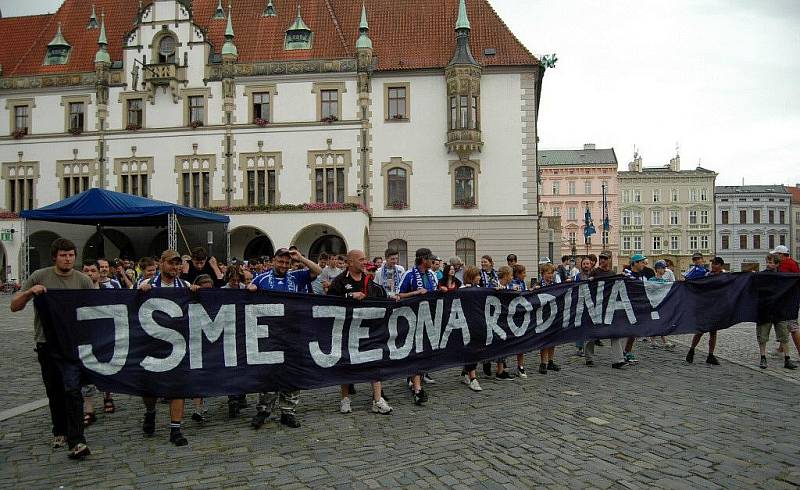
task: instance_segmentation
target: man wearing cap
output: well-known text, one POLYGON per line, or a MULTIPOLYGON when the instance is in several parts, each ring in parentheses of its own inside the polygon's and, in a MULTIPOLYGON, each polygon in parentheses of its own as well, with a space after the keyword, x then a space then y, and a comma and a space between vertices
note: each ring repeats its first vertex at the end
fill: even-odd
MULTIPOLYGON (((399 290, 399 298, 403 299, 415 296, 427 294, 436 291, 438 284, 435 274, 431 270, 432 262, 434 257, 430 249, 426 248, 421 248, 416 251, 415 257, 415 266, 406 273, 401 282, 399 290)), ((416 405, 423 405, 428 399, 427 395, 422 388, 422 374, 413 375, 411 380, 412 384, 413 400, 416 405)))
POLYGON ((777 272, 794 273, 800 273, 800 267, 796 261, 790 256, 788 248, 783 245, 779 245, 772 251, 770 253, 780 256, 781 260, 778 266, 777 272))
MULTIPOLYGON (((711 266, 711 271, 706 270, 702 263, 703 255, 696 252, 693 256, 694 265, 684 274, 686 280, 696 279, 712 275, 716 275, 727 272, 723 269, 724 261, 721 257, 714 257, 711 266), (702 271, 706 271, 703 275, 702 271)), ((717 340, 717 330, 709 331, 708 352, 706 363, 710 365, 718 365, 720 364, 714 353, 717 340)), ((693 363, 696 348, 702 338, 703 332, 694 334, 691 345, 686 357, 686 363, 693 363)))
POLYGON ((684 274, 684 278, 687 280, 697 279, 708 276, 709 272, 706 268, 703 262, 703 256, 700 252, 695 252, 692 256, 692 260, 693 264, 684 274))
MULTIPOLYGON (((635 254, 631 257, 629 267, 624 269, 623 274, 627 277, 641 281, 646 281, 655 276, 655 272, 647 267, 647 257, 642 254, 635 254)), ((629 364, 638 364, 638 361, 632 351, 635 344, 636 337, 628 337, 625 344, 624 355, 625 362, 629 364)))
MULTIPOLYGON (((271 269, 255 277, 247 288, 248 291, 254 292, 258 290, 273 290, 293 293, 306 292, 315 278, 321 273, 321 268, 314 262, 304 257, 296 250, 281 248, 275 254, 271 269), (300 270, 290 271, 292 261, 300 262, 306 267, 300 270)), ((296 419, 296 408, 299 402, 299 390, 289 390, 285 391, 260 393, 256 414, 251 421, 253 428, 258 429, 265 423, 277 400, 281 413, 280 423, 294 429, 300 427, 300 423, 296 419)))
MULTIPOLYGON (((188 289, 193 288, 190 284, 179 278, 182 262, 181 256, 175 250, 166 250, 161 254, 159 272, 153 277, 142 282, 138 289, 145 293, 154 288, 179 288, 188 289)), ((170 441, 177 446, 186 446, 188 442, 181 432, 181 427, 184 411, 184 398, 170 399, 170 441)), ((152 436, 155 431, 156 405, 156 398, 144 396, 143 400, 146 410, 142 428, 145 435, 152 436)))

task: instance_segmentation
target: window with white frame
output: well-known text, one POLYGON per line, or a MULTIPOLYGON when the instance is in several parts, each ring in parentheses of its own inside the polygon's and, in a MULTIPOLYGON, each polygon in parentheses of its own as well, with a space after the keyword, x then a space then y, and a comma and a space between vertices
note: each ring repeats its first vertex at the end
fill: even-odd
POLYGON ((560 195, 560 182, 558 181, 553 181, 552 186, 552 194, 555 195, 560 195))
POLYGON ((569 195, 575 195, 576 193, 576 182, 574 181, 569 181, 568 184, 568 191, 569 195))
POLYGON ((590 180, 588 180, 584 182, 584 193, 587 194, 591 194, 592 192, 592 181, 590 180))
POLYGON ((708 201, 708 189, 702 188, 700 191, 700 200, 704 202, 707 201, 708 201))
POLYGON ((555 205, 552 209, 552 216, 560 216, 560 207, 556 206, 555 205))
POLYGON ((568 219, 571 220, 576 220, 577 218, 577 209, 574 207, 569 207, 568 210, 568 219))
POLYGON ((709 224, 709 211, 705 210, 701 210, 700 213, 700 224, 706 225, 709 224))
POLYGON ((633 193, 633 201, 637 203, 641 203, 642 202, 641 197, 641 190, 639 189, 635 189, 633 193))
POLYGON ((708 250, 709 248, 709 236, 707 235, 701 235, 700 238, 700 248, 704 250, 708 250))
POLYGON ((621 221, 622 226, 630 226, 632 223, 632 215, 631 211, 623 211, 621 215, 622 223, 621 221))
POLYGON ((634 211, 633 214, 633 225, 636 226, 641 226, 643 222, 642 217, 642 212, 640 211, 634 211))
POLYGON ((631 250, 631 245, 632 243, 631 236, 624 236, 622 237, 623 245, 623 250, 631 250))
POLYGON ((781 234, 780 236, 780 240, 779 244, 785 246, 787 243, 787 238, 785 234, 781 234))
POLYGON ((696 202, 697 200, 697 198, 698 192, 696 188, 692 188, 689 192, 689 197, 691 202, 696 202))
POLYGON ((653 236, 652 239, 652 247, 653 251, 660 251, 662 247, 662 237, 660 236, 653 236))
POLYGON ((660 210, 652 210, 651 215, 651 224, 655 226, 659 226, 662 225, 662 211, 660 210))
POLYGON ((212 184, 211 177, 215 168, 215 155, 195 155, 189 155, 176 157, 176 169, 178 173, 179 183, 180 201, 182 205, 197 208, 206 208, 211 206, 212 184))
POLYGON ((670 210, 669 214, 670 218, 670 220, 669 224, 672 225, 679 225, 679 211, 677 210, 670 210))
POLYGON ((24 210, 30 210, 35 208, 36 200, 35 194, 36 190, 36 182, 38 178, 38 163, 3 163, 3 177, 6 182, 6 208, 13 213, 18 213, 24 210))
POLYGON ((695 210, 690 210, 689 213, 689 224, 692 225, 696 225, 697 223, 697 211, 695 210))
POLYGON ((672 189, 671 192, 671 202, 678 202, 679 200, 679 190, 677 189, 672 189))
POLYGON ((576 232, 573 231, 568 233, 570 243, 576 243, 576 239, 577 237, 576 232))
POLYGON ((127 159, 115 159, 115 170, 118 180, 117 188, 119 192, 142 197, 150 197, 149 189, 152 172, 152 159, 132 157, 127 159))
POLYGON ((721 249, 726 250, 730 249, 730 236, 728 235, 722 235, 721 238, 721 249))
POLYGON ((640 251, 644 250, 643 249, 642 245, 643 241, 641 235, 636 235, 632 237, 633 241, 633 250, 640 251))
POLYGON ((689 247, 691 251, 695 251, 698 250, 698 236, 691 235, 690 237, 689 235, 689 247))
POLYGON ((661 202, 660 195, 660 189, 654 189, 652 195, 652 199, 653 203, 657 203, 661 202))
POLYGON ((629 203, 630 201, 630 191, 626 189, 627 190, 623 190, 622 195, 623 204, 624 203, 629 203))
POLYGON ((678 235, 671 235, 670 238, 670 250, 673 251, 679 251, 680 249, 680 236, 678 235))
POLYGON ((70 161, 66 162, 57 162, 60 168, 59 173, 61 180, 61 191, 62 199, 84 192, 92 187, 92 182, 94 162, 88 161, 81 162, 77 161, 70 161))

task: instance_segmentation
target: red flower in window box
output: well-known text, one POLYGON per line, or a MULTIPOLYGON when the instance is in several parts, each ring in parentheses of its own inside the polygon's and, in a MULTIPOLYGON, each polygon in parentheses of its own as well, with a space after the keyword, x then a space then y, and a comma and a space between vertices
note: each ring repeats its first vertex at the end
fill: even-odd
POLYGON ((15 139, 21 139, 26 135, 28 134, 28 129, 26 128, 21 128, 23 129, 18 129, 13 131, 11 136, 15 139))
POLYGON ((394 201, 390 203, 390 207, 393 209, 398 210, 406 209, 408 206, 406 202, 402 201, 394 201))
POLYGON ((78 127, 73 127, 69 128, 69 133, 73 135, 79 135, 84 131, 80 128, 78 127))
POLYGON ((190 124, 190 126, 194 129, 204 126, 204 125, 203 121, 199 121, 199 120, 197 121, 192 121, 190 124))
POLYGON ((339 120, 337 116, 333 115, 331 115, 321 119, 321 122, 324 122, 330 124, 334 122, 339 120))
POLYGON ((133 123, 126 125, 126 130, 131 131, 136 131, 140 129, 141 129, 141 125, 133 123))
POLYGON ((457 200, 455 203, 456 206, 461 208, 468 209, 476 207, 476 203, 474 199, 472 198, 467 198, 469 199, 457 200))
POLYGON ((262 128, 267 126, 269 123, 270 122, 266 119, 260 118, 255 118, 254 123, 255 124, 262 128))
POLYGON ((391 118, 391 119, 396 120, 405 120, 406 118, 404 114, 394 114, 391 118))

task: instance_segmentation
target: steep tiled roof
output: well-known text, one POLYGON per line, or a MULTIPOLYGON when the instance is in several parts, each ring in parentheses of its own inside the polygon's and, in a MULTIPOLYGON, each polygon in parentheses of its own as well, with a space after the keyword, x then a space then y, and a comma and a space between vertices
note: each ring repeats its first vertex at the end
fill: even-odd
POLYGON ((593 149, 571 150, 542 150, 538 152, 538 161, 540 166, 574 165, 599 164, 610 164, 617 165, 617 161, 614 149, 593 149))
MULTIPOLYGON (((139 3, 133 0, 65 0, 54 15, 0 18, 0 45, 3 49, 1 56, 5 77, 51 73, 93 72, 98 30, 85 28, 94 3, 98 16, 105 10, 111 60, 121 60, 123 38, 135 24, 139 3), (43 66, 46 47, 55 34, 60 21, 64 37, 72 47, 67 65, 43 66)), ((297 0, 272 0, 278 16, 262 17, 266 0, 230 0, 233 10, 233 24, 240 62, 354 58, 362 0, 301 0, 302 18, 314 33, 313 47, 309 50, 284 50, 284 33, 296 16, 297 0)), ((442 68, 449 63, 455 48, 455 26, 459 0, 366 0, 370 31, 379 70, 442 68)), ((468 12, 472 27, 470 45, 474 56, 483 66, 508 66, 535 65, 539 62, 515 37, 486 0, 467 0, 468 12), (497 54, 487 57, 483 51, 492 47, 497 54)), ((212 19, 218 0, 195 0, 191 3, 194 22, 208 33, 214 52, 219 53, 224 42, 225 19, 212 19)))

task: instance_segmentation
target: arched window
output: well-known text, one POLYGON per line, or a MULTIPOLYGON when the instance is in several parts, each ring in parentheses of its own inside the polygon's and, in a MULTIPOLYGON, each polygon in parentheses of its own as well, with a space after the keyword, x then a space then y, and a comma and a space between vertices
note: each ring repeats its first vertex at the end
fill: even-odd
POLYGON ((476 202, 475 199, 475 173, 473 168, 466 166, 460 166, 455 169, 454 195, 456 206, 474 206, 476 202))
POLYGON ((388 248, 393 249, 397 251, 399 256, 399 264, 407 268, 414 265, 408 263, 408 246, 406 241, 401 239, 393 239, 388 244, 388 248))
POLYGON ((407 188, 407 173, 405 169, 399 167, 395 167, 388 170, 387 175, 387 206, 399 209, 406 207, 408 203, 407 188))
POLYGON ((461 258, 465 266, 472 266, 476 265, 476 245, 474 240, 467 238, 463 238, 456 241, 455 245, 456 251, 456 255, 461 258))
POLYGON ((176 47, 177 43, 175 37, 167 35, 160 39, 158 47, 158 63, 176 63, 176 47))

